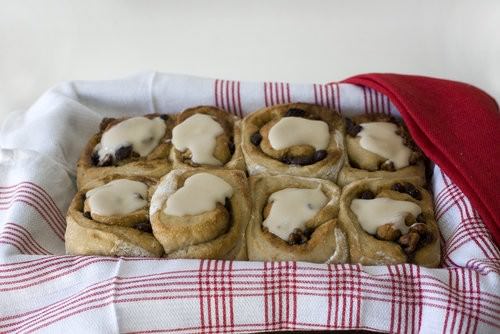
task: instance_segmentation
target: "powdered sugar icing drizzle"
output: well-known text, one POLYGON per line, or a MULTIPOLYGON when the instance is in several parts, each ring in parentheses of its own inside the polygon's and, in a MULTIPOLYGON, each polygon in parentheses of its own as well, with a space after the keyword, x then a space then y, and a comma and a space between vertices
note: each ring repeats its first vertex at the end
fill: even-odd
POLYGON ((395 132, 399 129, 395 124, 387 122, 372 122, 368 123, 361 123, 362 130, 356 135, 361 137, 360 144, 364 149, 377 154, 393 162, 396 169, 399 169, 408 166, 412 152, 403 142, 403 138, 395 132))
POLYGON ((233 187, 219 177, 208 173, 198 173, 191 176, 185 180, 183 187, 180 188, 167 199, 166 206, 164 210, 165 214, 177 216, 196 215, 215 209, 217 203, 224 204, 226 198, 230 198, 233 193, 233 187))
POLYGON ((147 205, 147 196, 148 186, 141 182, 124 179, 118 179, 110 182, 102 186, 92 189, 85 194, 90 207, 91 213, 106 216, 124 214, 128 214, 144 207, 147 205))
POLYGON ((101 160, 109 154, 114 155, 119 148, 132 145, 132 150, 142 156, 148 155, 158 145, 160 140, 164 135, 166 131, 166 126, 164 121, 159 117, 151 119, 144 117, 134 117, 123 121, 115 125, 105 132, 102 136, 100 143, 96 148, 101 160))
POLYGON ((414 203, 409 201, 401 201, 383 197, 378 198, 365 200, 366 199, 354 199, 351 204, 351 209, 357 217, 360 224, 365 231, 371 234, 375 234, 378 227, 387 224, 392 224, 395 228, 400 230, 403 234, 408 232, 408 228, 405 224, 405 218, 409 213, 415 217, 421 213, 421 207, 414 203))
POLYGON ((213 154, 216 146, 216 137, 224 133, 224 131, 221 125, 210 116, 203 114, 196 114, 191 116, 175 127, 174 127, 172 135, 172 143, 177 150, 183 152, 188 149, 190 150, 192 156, 191 159, 194 163, 221 166, 222 162, 215 158, 213 154))
POLYGON ((289 235, 297 228, 304 229, 306 222, 315 216, 318 211, 328 202, 319 185, 316 189, 287 188, 273 193, 269 198, 269 202, 273 203, 269 216, 263 222, 263 226, 267 228, 270 232, 284 240, 288 240, 289 235))
POLYGON ((279 120, 269 131, 269 142, 274 149, 284 149, 296 145, 311 145, 317 150, 327 149, 330 138, 329 129, 326 122, 315 120, 311 120, 299 117, 286 117, 279 120))

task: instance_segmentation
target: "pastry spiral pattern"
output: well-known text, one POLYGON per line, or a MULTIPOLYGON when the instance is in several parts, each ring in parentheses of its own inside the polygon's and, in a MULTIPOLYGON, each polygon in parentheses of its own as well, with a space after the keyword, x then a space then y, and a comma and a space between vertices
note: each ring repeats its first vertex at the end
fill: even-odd
POLYGON ((409 262, 428 267, 437 267, 440 262, 440 241, 438 228, 434 216, 432 199, 430 194, 423 188, 405 179, 379 179, 358 180, 343 188, 340 204, 340 221, 348 237, 351 260, 355 263, 370 265, 405 263, 409 262))
POLYGON ((167 174, 160 182, 153 196, 150 212, 153 232, 165 250, 165 256, 169 258, 239 259, 246 259, 245 231, 251 214, 251 205, 249 191, 245 175, 242 171, 234 170, 200 169, 178 169, 167 174), (221 183, 230 189, 229 193, 221 195, 215 188, 215 183, 221 183), (199 177, 205 177, 200 182, 194 181, 199 177))
POLYGON ((245 165, 240 146, 241 137, 240 124, 240 120, 236 117, 221 109, 210 106, 200 106, 185 110, 176 117, 175 125, 173 129, 173 146, 171 152, 171 159, 175 168, 195 168, 199 167, 208 168, 220 168, 244 170, 245 165))
POLYGON ((102 176, 115 174, 130 175, 141 175, 158 179, 172 169, 172 165, 168 157, 171 149, 171 133, 174 122, 174 117, 164 114, 148 114, 150 115, 122 118, 105 118, 100 122, 99 132, 91 137, 81 154, 77 164, 77 184, 79 189, 85 187, 87 183, 102 176))
POLYGON ((334 183, 326 180, 300 177, 284 176, 251 176, 250 180, 254 205, 252 218, 247 231, 247 239, 248 255, 250 260, 271 261, 304 261, 320 263, 346 263, 349 258, 349 251, 345 234, 338 222, 340 190, 334 183))
POLYGON ((355 180, 380 177, 389 178, 409 179, 420 185, 425 185, 425 167, 423 154, 413 141, 406 128, 401 122, 390 116, 379 114, 361 115, 346 119, 345 139, 347 158, 338 178, 338 185, 344 186, 355 180))
POLYGON ((327 179, 335 181, 344 160, 343 127, 343 121, 335 111, 320 106, 303 103, 294 103, 269 107, 252 113, 243 120, 242 141, 242 148, 245 158, 249 174, 254 175, 265 173, 273 175, 291 175, 327 179))
POLYGON ((150 199, 156 180, 147 177, 119 175, 115 174, 92 180, 87 187, 77 192, 70 205, 67 215, 67 226, 65 236, 66 250, 68 254, 89 255, 159 257, 163 254, 163 248, 153 235, 149 218, 149 209, 150 199))

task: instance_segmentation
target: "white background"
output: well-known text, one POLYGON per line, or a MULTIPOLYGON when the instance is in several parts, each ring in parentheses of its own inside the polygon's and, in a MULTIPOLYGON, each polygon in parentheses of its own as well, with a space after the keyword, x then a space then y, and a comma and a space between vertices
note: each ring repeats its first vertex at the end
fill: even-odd
POLYGON ((323 82, 337 80, 362 72, 396 72, 428 75, 465 81, 478 86, 500 100, 500 0, 460 1, 438 0, 320 1, 275 0, 243 1, 220 0, 204 1, 182 0, 167 1, 95 0, 76 1, 50 0, 0 0, 0 121, 7 112, 28 108, 42 92, 62 80, 119 78, 146 69, 230 79, 308 82, 323 82))

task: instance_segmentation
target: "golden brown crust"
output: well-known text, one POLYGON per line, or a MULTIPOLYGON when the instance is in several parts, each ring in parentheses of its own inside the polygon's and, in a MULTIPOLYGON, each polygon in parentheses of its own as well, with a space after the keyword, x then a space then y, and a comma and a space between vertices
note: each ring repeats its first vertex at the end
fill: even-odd
MULTIPOLYGON (((165 120, 166 130, 164 137, 160 141, 159 145, 149 154, 145 157, 140 157, 134 154, 129 158, 119 161, 116 165, 110 166, 95 166, 92 161, 92 155, 97 144, 99 144, 102 136, 104 132, 120 122, 132 117, 116 119, 103 119, 99 132, 91 137, 81 154, 77 164, 77 185, 78 189, 86 187, 88 183, 103 176, 115 174, 130 175, 139 175, 158 179, 170 171, 173 166, 168 158, 171 147, 171 133, 174 123, 174 117, 170 116, 165 120)), ((149 118, 160 117, 158 113, 143 116, 149 118)))
POLYGON ((404 179, 412 182, 417 185, 422 186, 426 184, 425 179, 425 165, 423 161, 419 161, 416 165, 408 166, 395 171, 384 171, 386 170, 370 171, 352 167, 347 163, 346 163, 339 173, 337 183, 342 187, 358 180, 364 180, 373 178, 394 179, 404 179))
POLYGON ((322 263, 326 262, 341 263, 348 261, 348 247, 343 233, 337 222, 339 204, 340 190, 335 184, 327 180, 281 175, 283 176, 250 176, 250 181, 254 206, 251 220, 247 230, 247 249, 249 260, 268 261, 304 261, 322 263), (296 244, 292 245, 262 228, 263 212, 268 203, 269 196, 273 193, 286 188, 296 188, 313 189, 319 186, 328 199, 327 204, 317 213, 315 217, 306 223, 306 227, 314 230, 308 241, 302 244, 296 244))
MULTIPOLYGON (((381 114, 372 114, 370 115, 359 115, 352 118, 353 124, 358 124, 368 122, 391 122, 397 125, 400 132, 408 143, 408 146, 414 150, 414 160, 411 165, 397 170, 384 170, 380 167, 386 162, 386 159, 372 152, 363 149, 359 144, 360 138, 349 134, 349 129, 347 129, 345 137, 346 152, 348 158, 345 160, 344 165, 339 174, 337 182, 340 186, 344 186, 354 181, 363 179, 374 178, 384 178, 388 179, 393 178, 404 179, 408 179, 420 186, 425 185, 425 164, 423 155, 413 142, 406 128, 402 123, 398 122, 392 117, 381 114)), ((349 121, 346 126, 349 128, 349 121)))
POLYGON ((222 126, 224 133, 220 135, 216 138, 216 145, 214 153, 214 157, 223 162, 223 166, 215 166, 203 164, 199 164, 193 163, 190 159, 192 153, 187 150, 182 152, 172 147, 170 155, 174 169, 185 168, 195 168, 220 169, 218 168, 245 170, 245 163, 241 149, 241 137, 240 120, 236 117, 221 109, 211 106, 200 106, 191 108, 185 110, 176 117, 176 125, 178 125, 191 116, 199 113, 209 115, 222 126))
POLYGON ((251 213, 251 204, 249 190, 246 177, 242 171, 231 170, 196 168, 198 169, 178 169, 171 172, 162 179, 154 194, 150 211, 153 233, 163 246, 166 252, 165 256, 169 258, 233 259, 241 259, 246 258, 246 251, 244 245, 245 232, 251 213), (165 214, 163 210, 169 196, 182 186, 188 177, 201 172, 210 173, 221 178, 233 187, 233 196, 226 200, 227 206, 218 205, 214 210, 197 215, 178 217, 165 214))
POLYGON ((291 175, 335 180, 344 160, 344 151, 343 140, 344 127, 342 118, 334 111, 317 105, 302 103, 292 103, 265 108, 252 113, 243 119, 242 132, 242 148, 249 174, 254 175, 264 173, 272 175, 291 175), (295 108, 303 110, 307 113, 306 118, 318 119, 324 121, 328 124, 330 132, 330 142, 327 149, 327 154, 324 159, 308 165, 300 165, 288 164, 281 161, 289 155, 295 156, 308 155, 315 152, 305 145, 299 145, 282 150, 274 150, 270 145, 267 138, 270 126, 283 117, 289 110, 295 108), (253 144, 251 138, 257 132, 263 137, 258 146, 253 144))
POLYGON ((129 215, 113 216, 104 217, 99 215, 95 221, 85 213, 85 195, 87 191, 96 187, 106 184, 111 181, 124 178, 143 182, 149 186, 155 183, 154 179, 139 176, 107 175, 102 178, 92 180, 92 184, 87 188, 78 191, 71 203, 66 217, 67 223, 65 238, 66 253, 75 255, 131 256, 160 257, 163 253, 163 249, 160 244, 151 233, 144 232, 132 227, 138 223, 144 223, 148 222, 148 212, 147 208, 137 210, 129 215))
POLYGON ((421 194, 421 200, 416 199, 405 193, 398 192, 391 189, 393 185, 398 183, 405 184, 409 183, 407 179, 382 179, 378 178, 355 181, 344 187, 340 201, 340 211, 339 215, 340 223, 345 230, 348 237, 351 259, 352 263, 359 263, 367 265, 374 265, 393 264, 410 262, 419 265, 429 267, 437 267, 440 262, 440 244, 439 231, 434 216, 432 199, 430 194, 424 189, 413 183, 421 194), (397 242, 381 240, 372 235, 367 233, 360 225, 355 214, 350 210, 351 203, 362 191, 371 191, 379 197, 386 197, 398 200, 410 201, 419 205, 425 218, 425 224, 432 234, 432 241, 420 248, 414 253, 407 255, 402 248, 397 242))
MULTIPOLYGON (((283 260, 336 263, 350 262, 371 265, 409 262, 428 267, 437 267, 440 261, 439 232, 434 217, 431 196, 419 186, 424 199, 419 201, 406 194, 393 192, 387 188, 396 182, 410 182, 418 186, 425 185, 425 163, 423 155, 418 157, 412 165, 395 171, 381 170, 383 158, 360 147, 359 138, 346 135, 344 120, 330 109, 306 103, 294 103, 261 109, 247 116, 243 121, 216 107, 202 106, 187 109, 178 115, 171 116, 166 120, 167 132, 153 152, 143 158, 135 156, 119 161, 116 166, 98 167, 92 164, 92 153, 106 130, 126 119, 104 119, 99 132, 90 139, 80 157, 77 168, 77 182, 79 191, 73 200, 67 215, 66 246, 68 254, 126 256, 164 256, 170 258, 192 258, 276 261, 283 260), (234 187, 234 195, 226 205, 218 204, 215 210, 195 216, 182 217, 166 216, 162 210, 168 195, 159 196, 166 191, 164 184, 155 195, 160 203, 155 211, 142 209, 125 216, 107 216, 90 215, 85 197, 86 191, 122 177, 144 182, 149 186, 149 201, 157 188, 159 178, 168 183, 167 192, 171 193, 183 185, 186 178, 198 172, 207 172, 219 176, 234 187), (410 200, 420 205, 433 236, 432 242, 407 255, 397 242, 401 236, 388 228, 383 231, 392 241, 381 240, 363 231, 350 207, 350 203, 363 188, 395 199, 410 200), (306 224, 307 228, 314 229, 307 242, 292 245, 262 228, 263 217, 271 208, 267 201, 269 194, 288 187, 315 188, 319 184, 331 202, 306 224), (292 108, 304 109, 307 118, 323 120, 329 125, 331 136, 327 157, 315 163, 303 166, 283 163, 287 156, 310 156, 316 152, 312 146, 298 145, 278 151, 271 147, 268 136, 271 127, 292 108), (189 151, 178 152, 171 143, 171 132, 174 126, 196 113, 211 115, 224 128, 224 133, 216 138, 215 157, 225 164, 220 167, 191 164, 189 151), (150 212, 152 225, 156 237, 131 227, 139 223, 149 222, 150 212), (251 136, 258 132, 262 137, 258 146, 252 143, 251 136), (341 198, 339 188, 329 180, 336 181, 343 188, 341 198), (250 174, 249 185, 243 171, 247 168, 250 174), (234 142, 234 154, 229 150, 234 142)), ((394 120, 384 115, 360 115, 353 118, 356 123, 394 120)), ((421 154, 409 137, 407 129, 400 123, 400 129, 412 147, 421 154)), ((145 115, 150 118, 160 115, 145 115)))

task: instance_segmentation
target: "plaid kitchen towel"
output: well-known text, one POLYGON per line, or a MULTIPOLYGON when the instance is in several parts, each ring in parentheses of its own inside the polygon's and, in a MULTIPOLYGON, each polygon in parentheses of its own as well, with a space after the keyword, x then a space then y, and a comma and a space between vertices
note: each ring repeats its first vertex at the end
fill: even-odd
POLYGON ((176 113, 190 106, 204 104, 215 105, 241 117, 263 106, 299 101, 315 103, 334 108, 344 115, 378 112, 398 116, 402 104, 372 88, 346 83, 314 84, 293 84, 277 82, 257 83, 207 79, 147 72, 123 80, 91 82, 67 82, 50 89, 26 112, 13 114, 5 121, 0 136, 0 332, 94 333, 142 332, 208 333, 292 330, 361 329, 399 333, 495 333, 500 331, 500 253, 484 223, 465 195, 450 178, 435 164, 431 187, 434 194, 436 215, 442 236, 443 251, 442 268, 430 269, 408 264, 387 266, 330 265, 290 262, 248 262, 205 260, 181 260, 64 256, 65 213, 75 190, 75 165, 80 152, 87 140, 97 129, 101 118, 153 113, 176 113))

